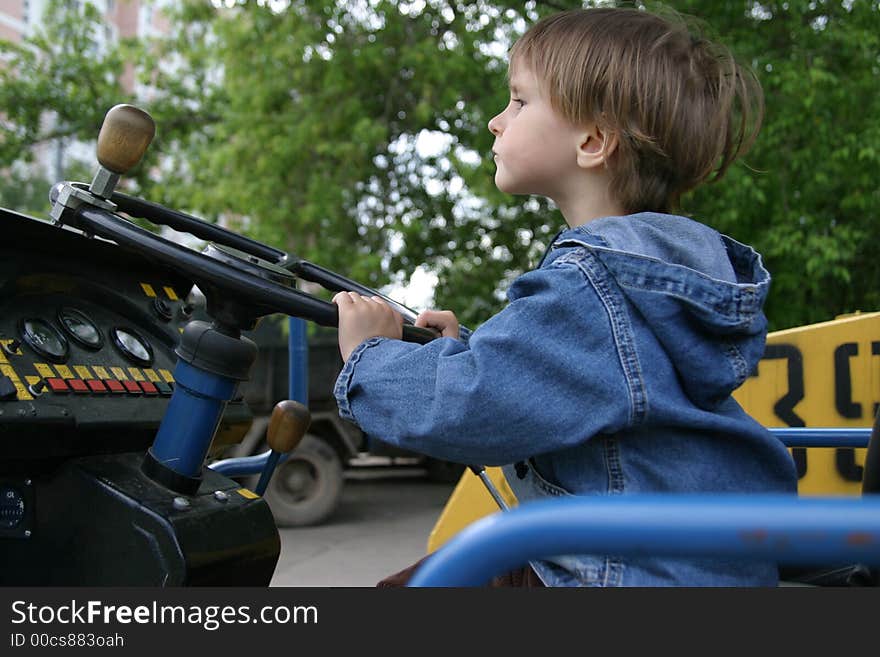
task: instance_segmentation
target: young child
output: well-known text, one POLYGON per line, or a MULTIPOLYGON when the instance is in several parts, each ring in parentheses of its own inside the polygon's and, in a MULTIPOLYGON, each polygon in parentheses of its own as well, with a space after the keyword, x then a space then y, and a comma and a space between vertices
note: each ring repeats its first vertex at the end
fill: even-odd
MULTIPOLYGON (((771 279, 756 251, 688 218, 670 213, 683 193, 712 177, 717 179, 752 142, 763 110, 757 80, 738 66, 726 50, 691 32, 684 22, 632 9, 601 8, 562 12, 536 23, 512 48, 509 67, 510 103, 487 126, 494 135, 495 183, 504 193, 544 195, 554 201, 570 227, 556 236, 538 268, 518 278, 508 292, 509 306, 464 338, 452 312, 424 312, 415 324, 436 327, 444 336, 426 345, 401 342, 401 317, 379 299, 341 292, 333 299, 339 308, 339 344, 345 364, 334 388, 341 415, 384 441, 441 459, 468 464, 500 465, 520 504, 549 496, 672 493, 796 492, 793 462, 784 446, 744 412, 731 395, 755 367, 764 350, 766 321, 762 308, 771 279)), ((537 577, 550 586, 776 585, 777 565, 707 558, 631 557, 588 554, 559 556, 536 562, 537 577)))

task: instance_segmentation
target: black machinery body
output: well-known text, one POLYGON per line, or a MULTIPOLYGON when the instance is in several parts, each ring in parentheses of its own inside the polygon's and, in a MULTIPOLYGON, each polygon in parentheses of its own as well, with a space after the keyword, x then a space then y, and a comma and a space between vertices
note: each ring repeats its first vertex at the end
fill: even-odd
MULTIPOLYGON (((174 390, 175 349, 191 311, 185 300, 193 281, 113 244, 6 210, 0 210, 4 239, 0 247, 0 556, 0 581, 7 585, 72 584, 127 584, 166 585, 212 583, 268 584, 281 546, 268 505, 234 481, 208 470, 196 494, 184 496, 147 477, 141 469, 143 454, 153 441, 174 390)), ((252 414, 239 398, 228 402, 214 440, 215 446, 239 440, 249 426, 252 414)))
MULTIPOLYGON (((328 290, 376 291, 292 255, 177 211, 114 191, 119 178, 140 161, 156 130, 149 114, 127 104, 109 110, 98 138, 97 154, 100 165, 91 185, 64 181, 51 189, 51 223, 0 209, 4 238, 0 248, 0 566, 0 583, 11 585, 269 585, 280 551, 280 538, 270 509, 261 497, 276 466, 303 438, 311 421, 308 409, 289 399, 275 405, 266 435, 270 450, 247 466, 262 475, 254 493, 205 463, 213 448, 241 440, 253 419, 239 391, 257 357, 257 345, 241 333, 253 329, 262 316, 279 312, 333 327, 339 321, 335 305, 295 289, 297 276, 318 283, 328 290), (136 225, 129 216, 188 233, 209 244, 201 253, 136 225), (195 285, 204 294, 209 322, 193 319, 186 298, 195 285)), ((413 326, 414 312, 395 303, 404 315, 403 339, 426 343, 437 334, 413 326)))

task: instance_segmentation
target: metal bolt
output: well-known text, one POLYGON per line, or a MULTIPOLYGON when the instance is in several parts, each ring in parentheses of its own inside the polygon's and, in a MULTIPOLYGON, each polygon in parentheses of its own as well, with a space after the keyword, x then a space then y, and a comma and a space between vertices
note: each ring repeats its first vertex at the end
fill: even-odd
POLYGON ((27 479, 24 481, 24 485, 26 486, 30 486, 32 485, 32 481, 31 479, 27 479))
POLYGON ((213 493, 215 499, 220 502, 227 502, 229 498, 227 494, 223 491, 218 490, 213 493))
POLYGON ((24 536, 27 538, 31 537, 32 533, 30 530, 25 530, 24 532, 24 536))
POLYGON ((183 497, 175 497, 173 500, 173 506, 175 509, 182 510, 188 509, 190 506, 190 501, 183 497))

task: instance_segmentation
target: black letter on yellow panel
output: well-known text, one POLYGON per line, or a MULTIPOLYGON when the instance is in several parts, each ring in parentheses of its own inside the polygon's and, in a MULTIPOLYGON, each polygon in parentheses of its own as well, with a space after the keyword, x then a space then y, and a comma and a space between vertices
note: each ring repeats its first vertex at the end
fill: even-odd
MULTIPOLYGON (((845 343, 838 346, 834 352, 835 384, 835 403, 838 413, 843 417, 850 419, 857 419, 863 416, 862 404, 852 400, 852 386, 850 362, 850 358, 858 355, 858 343, 845 343)), ((851 448, 836 448, 835 453, 835 459, 836 469, 845 481, 861 482, 863 474, 863 468, 855 463, 855 451, 851 448)))
MULTIPOLYGON (((805 388, 804 381, 803 356, 798 347, 791 344, 766 345, 762 359, 787 359, 788 392, 780 399, 776 403, 773 408, 776 416, 791 427, 804 427, 807 423, 795 413, 794 408, 804 397, 805 388)), ((807 473, 807 453, 805 448, 792 448, 792 454, 797 470, 798 478, 802 478, 807 473)))

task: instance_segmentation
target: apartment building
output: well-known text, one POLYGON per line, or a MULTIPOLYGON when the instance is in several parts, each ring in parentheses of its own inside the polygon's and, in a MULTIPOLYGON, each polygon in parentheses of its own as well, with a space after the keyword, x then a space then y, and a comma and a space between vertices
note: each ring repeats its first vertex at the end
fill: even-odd
MULTIPOLYGON (((65 12, 80 12, 86 3, 93 5, 105 19, 94 35, 95 47, 98 52, 121 39, 134 36, 144 37, 159 36, 168 33, 170 26, 161 9, 170 4, 170 0, 66 0, 60 4, 65 12)), ((40 29, 47 11, 54 10, 59 11, 59 5, 47 0, 0 0, 0 39, 19 43, 40 29)), ((53 180, 61 178, 66 164, 71 158, 83 161, 93 158, 93 144, 84 144, 68 140, 56 140, 50 143, 42 144, 35 149, 37 169, 48 178, 53 180)), ((139 98, 149 94, 147 89, 141 89, 136 80, 133 67, 127 65, 121 80, 124 89, 139 98)), ((45 120, 49 129, 55 119, 51 110, 46 112, 45 120)))

